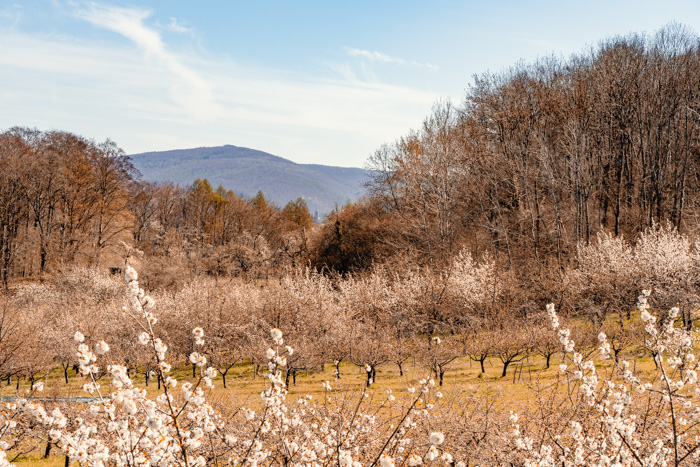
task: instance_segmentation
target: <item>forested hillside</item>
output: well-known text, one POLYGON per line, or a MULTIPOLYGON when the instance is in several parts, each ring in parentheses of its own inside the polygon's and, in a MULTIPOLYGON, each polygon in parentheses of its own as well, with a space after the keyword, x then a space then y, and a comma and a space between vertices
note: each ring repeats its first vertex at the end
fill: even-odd
MULTIPOLYGON (((608 39, 591 51, 564 59, 544 58, 533 64, 519 64, 503 72, 476 77, 462 103, 439 102, 420 128, 375 151, 367 165, 374 171, 369 200, 347 209, 340 217, 348 224, 363 224, 371 216, 382 216, 383 221, 374 225, 373 246, 378 252, 390 244, 393 251, 407 251, 420 263, 441 267, 463 246, 478 256, 490 251, 503 265, 554 264, 561 268, 574 258, 577 243, 588 244, 598 232, 608 232, 634 240, 643 229, 668 222, 679 230, 694 233, 697 226, 700 112, 700 59, 696 36, 678 25, 671 25, 652 36, 636 35, 608 39)), ((363 228, 345 228, 345 235, 366 235, 363 228)))
MULTIPOLYGON (((133 164, 112 141, 99 144, 68 133, 15 129, 2 134, 2 239, 3 277, 26 277, 73 262, 98 264, 107 249, 113 262, 128 245, 184 271, 220 275, 268 275, 283 264, 306 265, 339 273, 360 272, 381 264, 391 267, 408 263, 440 270, 465 247, 476 259, 489 254, 504 271, 514 267, 537 276, 545 268, 555 272, 576 262, 577 246, 589 244, 600 232, 634 241, 642 230, 667 223, 689 236, 696 234, 700 148, 700 59, 695 35, 674 24, 651 36, 634 35, 606 40, 591 51, 563 59, 546 58, 532 64, 521 64, 500 73, 480 75, 470 86, 463 103, 438 102, 421 127, 378 149, 369 159, 369 196, 332 213, 319 229, 308 223, 308 204, 304 198, 280 207, 271 206, 267 192, 244 198, 230 186, 218 186, 210 180, 190 180, 184 187, 140 180, 133 164)), ((194 163, 192 151, 137 156, 144 167, 168 166, 194 163)), ((200 156, 216 160, 218 171, 231 160, 226 148, 199 149, 200 156)), ((316 175, 334 176, 336 169, 309 165, 316 175)), ((239 153, 237 167, 252 158, 239 153)), ((272 165, 283 160, 266 154, 272 165)), ((241 168, 240 177, 251 177, 241 168)), ((352 183, 360 181, 353 172, 352 183)))
POLYGON ((321 218, 338 206, 354 201, 364 194, 363 184, 368 178, 367 172, 358 168, 346 168, 320 165, 300 164, 261 151, 229 145, 225 146, 164 151, 130 155, 132 161, 145 180, 156 182, 171 182, 184 186, 190 185, 194 178, 207 179, 215 186, 221 185, 233 190, 240 197, 252 197, 259 191, 264 192, 268 200, 282 207, 288 202, 302 197, 312 213, 318 211, 321 218))

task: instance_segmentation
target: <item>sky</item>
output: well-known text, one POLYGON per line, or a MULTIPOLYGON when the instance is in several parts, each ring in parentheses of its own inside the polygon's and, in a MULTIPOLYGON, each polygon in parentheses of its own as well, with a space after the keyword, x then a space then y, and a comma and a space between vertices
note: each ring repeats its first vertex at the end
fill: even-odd
POLYGON ((460 104, 476 74, 501 71, 521 61, 528 62, 551 55, 564 58, 590 49, 604 38, 636 32, 652 33, 673 20, 700 31, 700 1, 466 1, 437 0, 425 1, 291 1, 210 0, 206 1, 90 2, 74 0, 0 1, 0 130, 20 126, 69 131, 99 141, 112 138, 127 154, 228 144, 261 150, 302 163, 362 167, 372 152, 417 128, 439 99, 460 104))

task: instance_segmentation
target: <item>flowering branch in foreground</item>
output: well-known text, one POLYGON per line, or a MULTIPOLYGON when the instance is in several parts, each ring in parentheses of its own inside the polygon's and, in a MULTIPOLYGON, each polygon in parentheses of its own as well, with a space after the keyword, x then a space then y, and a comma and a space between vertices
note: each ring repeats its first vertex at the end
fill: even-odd
MULTIPOLYGON (((206 399, 206 390, 212 388, 217 369, 207 365, 206 355, 194 351, 188 360, 200 370, 194 382, 180 382, 172 373, 172 366, 167 357, 168 348, 153 330, 159 320, 154 313, 155 301, 140 288, 136 271, 128 266, 125 272, 130 305, 122 309, 141 329, 138 341, 155 362, 156 376, 164 383, 162 393, 154 396, 134 384, 124 365, 113 363, 101 366, 100 360, 108 357, 110 348, 106 342, 100 340, 93 351, 85 342, 85 335, 75 332, 79 371, 87 380, 83 388, 96 399, 84 415, 69 419, 56 409, 49 415, 41 404, 21 399, 15 404, 8 404, 0 422, 0 440, 10 439, 17 417, 27 415, 47 429, 50 442, 57 444, 70 461, 89 466, 202 466, 211 464, 250 466, 277 464, 305 466, 334 465, 352 467, 378 464, 384 467, 408 464, 412 466, 433 462, 454 464, 452 456, 440 448, 446 438, 438 430, 422 435, 416 432, 416 417, 429 417, 429 395, 435 384, 432 379, 421 380, 419 389, 409 388, 412 400, 386 439, 379 437, 381 423, 375 415, 361 410, 364 392, 355 410, 345 411, 341 407, 320 407, 310 403, 311 396, 301 397, 293 405, 287 402, 287 390, 282 374, 294 349, 285 345, 280 329, 271 329, 271 346, 267 351, 268 367, 266 388, 262 391, 260 415, 250 408, 242 408, 227 418, 216 412, 206 399), (110 379, 112 392, 104 394, 99 381, 103 371, 110 379), (425 408, 418 411, 419 401, 425 408), (424 435, 428 443, 419 441, 424 435)), ((204 345, 204 330, 197 326, 192 332, 196 346, 204 345)), ((0 446, 0 465, 9 465, 5 451, 11 446, 4 441, 0 446)), ((392 403, 396 398, 390 393, 382 406, 392 403)), ((334 390, 327 381, 323 387, 331 394, 334 390)))
POLYGON ((697 465, 700 453, 699 410, 692 400, 693 395, 700 394, 697 376, 697 364, 693 349, 694 335, 675 324, 680 310, 672 307, 666 319, 659 323, 648 305, 649 290, 644 290, 637 303, 646 334, 644 348, 655 358, 656 370, 646 383, 637 377, 626 360, 615 361, 606 334, 601 332, 598 337, 600 355, 612 365, 609 380, 602 382, 599 378, 595 363, 575 351, 575 344, 568 329, 562 329, 553 304, 546 306, 552 326, 557 332, 569 364, 562 363, 559 368, 575 386, 569 431, 563 435, 552 433, 553 427, 543 427, 549 441, 538 441, 521 433, 517 414, 511 413, 512 435, 516 448, 526 455, 525 466, 632 466, 697 465))

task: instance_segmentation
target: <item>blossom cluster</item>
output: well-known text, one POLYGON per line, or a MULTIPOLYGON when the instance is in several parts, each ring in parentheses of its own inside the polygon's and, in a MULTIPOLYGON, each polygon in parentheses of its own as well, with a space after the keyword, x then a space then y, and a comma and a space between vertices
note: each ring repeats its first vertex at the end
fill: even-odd
MULTIPOLYGON (((388 389, 381 401, 368 402, 377 392, 368 387, 349 404, 348 393, 339 386, 339 360, 335 360, 336 380, 323 382, 323 398, 316 402, 311 395, 290 399, 285 378, 298 351, 291 347, 280 329, 272 328, 262 352, 266 357, 265 386, 259 400, 242 407, 218 407, 209 400, 218 372, 207 349, 208 337, 199 325, 191 330, 192 351, 185 356, 198 375, 186 382, 175 376, 168 346, 158 335, 155 302, 139 285, 137 272, 128 266, 125 273, 129 305, 122 310, 139 328, 137 346, 152 360, 153 376, 161 383, 156 393, 135 385, 125 365, 110 361, 110 344, 76 330, 74 336, 78 369, 85 382, 82 388, 96 399, 83 413, 66 415, 58 407, 50 410, 28 396, 6 405, 0 416, 0 465, 5 465, 19 426, 24 423, 42 427, 47 441, 57 446, 70 461, 85 465, 223 465, 368 466, 466 465, 450 448, 464 440, 454 438, 456 429, 439 423, 435 409, 443 395, 432 378, 420 379, 415 387, 408 387, 403 401, 388 389)), ((565 384, 556 409, 537 424, 511 411, 506 438, 499 427, 489 428, 488 436, 516 449, 509 459, 529 466, 638 465, 651 466, 697 464, 700 453, 700 409, 692 398, 700 394, 693 333, 677 323, 680 312, 676 307, 661 315, 650 306, 651 290, 644 290, 638 299, 639 320, 645 331, 644 349, 657 367, 651 375, 637 372, 635 366, 614 354, 614 341, 604 332, 598 333, 596 358, 573 340, 570 330, 563 327, 552 303, 545 308, 564 357, 558 371, 565 384)), ((364 370, 371 379, 374 365, 366 362, 364 370)), ((435 349, 443 345, 436 335, 431 341, 435 349)), ((43 383, 35 383, 32 392, 42 391, 43 383)))
MULTIPOLYGON (((155 328, 159 318, 154 314, 155 301, 139 286, 137 271, 127 266, 125 273, 129 303, 122 311, 142 328, 137 340, 144 351, 151 354, 155 364, 154 374, 162 383, 162 391, 153 394, 135 385, 125 365, 106 362, 111 347, 100 339, 92 348, 83 333, 77 330, 74 335, 79 373, 85 378, 84 390, 96 399, 84 413, 69 420, 58 408, 48 413, 40 403, 23 399, 8 405, 1 423, 0 439, 11 437, 16 424, 14 418, 25 414, 45 428, 50 443, 57 445, 71 462, 94 466, 112 465, 121 466, 169 465, 203 466, 211 463, 254 466, 278 463, 302 466, 322 466, 330 463, 348 467, 409 465, 413 466, 430 463, 455 464, 452 457, 444 448, 445 436, 441 431, 419 432, 418 420, 429 417, 433 405, 434 379, 420 380, 418 388, 409 388, 410 402, 401 409, 401 417, 385 437, 377 437, 381 423, 374 412, 357 408, 349 412, 327 404, 315 405, 311 396, 301 397, 290 404, 284 377, 288 360, 295 350, 285 343, 282 331, 275 328, 270 331, 270 346, 267 350, 266 388, 260 393, 261 403, 257 409, 242 407, 231 417, 222 417, 207 400, 207 391, 212 388, 218 370, 210 365, 204 352, 192 351, 187 358, 199 371, 195 382, 179 382, 168 359, 168 346, 156 335, 155 328), (102 376, 108 376, 110 392, 104 393, 102 376)), ((205 341, 204 329, 197 327, 191 332, 195 345, 203 346, 205 341)), ((6 451, 10 445, 0 444, 0 465, 8 465, 6 451)), ((331 401, 338 390, 327 381, 324 386, 329 395, 325 402, 331 401)), ((389 390, 383 406, 394 404, 396 399, 389 390)), ((37 383, 34 390, 42 390, 42 383, 37 383)))
POLYGON ((560 369, 567 379, 573 417, 568 421, 568 432, 557 433, 555 428, 546 424, 542 427, 549 435, 551 442, 539 441, 523 433, 517 414, 511 413, 512 438, 516 448, 526 456, 524 463, 528 466, 626 466, 630 465, 661 466, 697 463, 700 455, 700 438, 697 429, 700 411, 693 403, 692 396, 700 394, 697 382, 697 364, 693 350, 694 334, 676 324, 680 312, 674 307, 668 313, 668 317, 660 322, 649 304, 650 290, 644 290, 638 298, 637 305, 646 334, 644 349, 654 357, 656 372, 645 382, 630 367, 630 361, 613 359, 610 342, 603 331, 598 335, 599 351, 604 362, 610 363, 607 381, 598 377, 597 363, 576 351, 568 329, 562 329, 553 304, 546 306, 551 326, 557 331, 568 363, 561 363, 560 369))

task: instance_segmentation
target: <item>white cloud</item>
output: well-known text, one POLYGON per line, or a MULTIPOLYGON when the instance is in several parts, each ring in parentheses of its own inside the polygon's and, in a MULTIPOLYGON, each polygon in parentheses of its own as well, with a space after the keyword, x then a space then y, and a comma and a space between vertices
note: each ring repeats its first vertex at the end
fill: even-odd
POLYGON ((3 24, 10 28, 14 28, 22 21, 24 14, 22 5, 16 4, 16 3, 4 8, 0 9, 0 24, 3 24))
POLYGON ((176 18, 172 17, 171 16, 170 21, 167 25, 159 26, 163 29, 173 32, 182 34, 186 34, 190 35, 194 33, 193 29, 181 25, 176 18))
POLYGON ((151 12, 144 10, 105 8, 93 4, 78 11, 81 18, 128 38, 145 51, 148 61, 130 45, 120 42, 60 36, 43 37, 18 31, 4 31, 0 36, 0 108, 0 129, 18 125, 63 129, 100 140, 110 137, 129 153, 224 144, 252 147, 301 162, 360 167, 372 151, 419 125, 439 95, 408 87, 383 84, 325 70, 310 70, 296 73, 244 66, 219 57, 175 55, 159 34, 143 24, 151 12), (180 87, 189 100, 172 97, 180 87))
POLYGON ((437 71, 438 67, 429 63, 422 63, 414 61, 409 61, 399 57, 390 56, 376 51, 371 51, 347 47, 346 46, 346 51, 350 56, 357 57, 361 57, 373 61, 403 65, 429 69, 437 71))
MULTIPOLYGON (((167 49, 162 39, 158 33, 144 24, 144 20, 153 14, 150 10, 135 8, 124 8, 102 5, 95 3, 90 3, 75 11, 75 16, 97 26, 120 34, 137 44, 147 55, 169 70, 177 79, 170 83, 172 98, 192 113, 195 117, 205 120, 214 118, 221 113, 218 105, 213 99, 209 84, 195 71, 183 63, 181 59, 167 49)), ((176 26, 176 21, 170 23, 176 26)))

